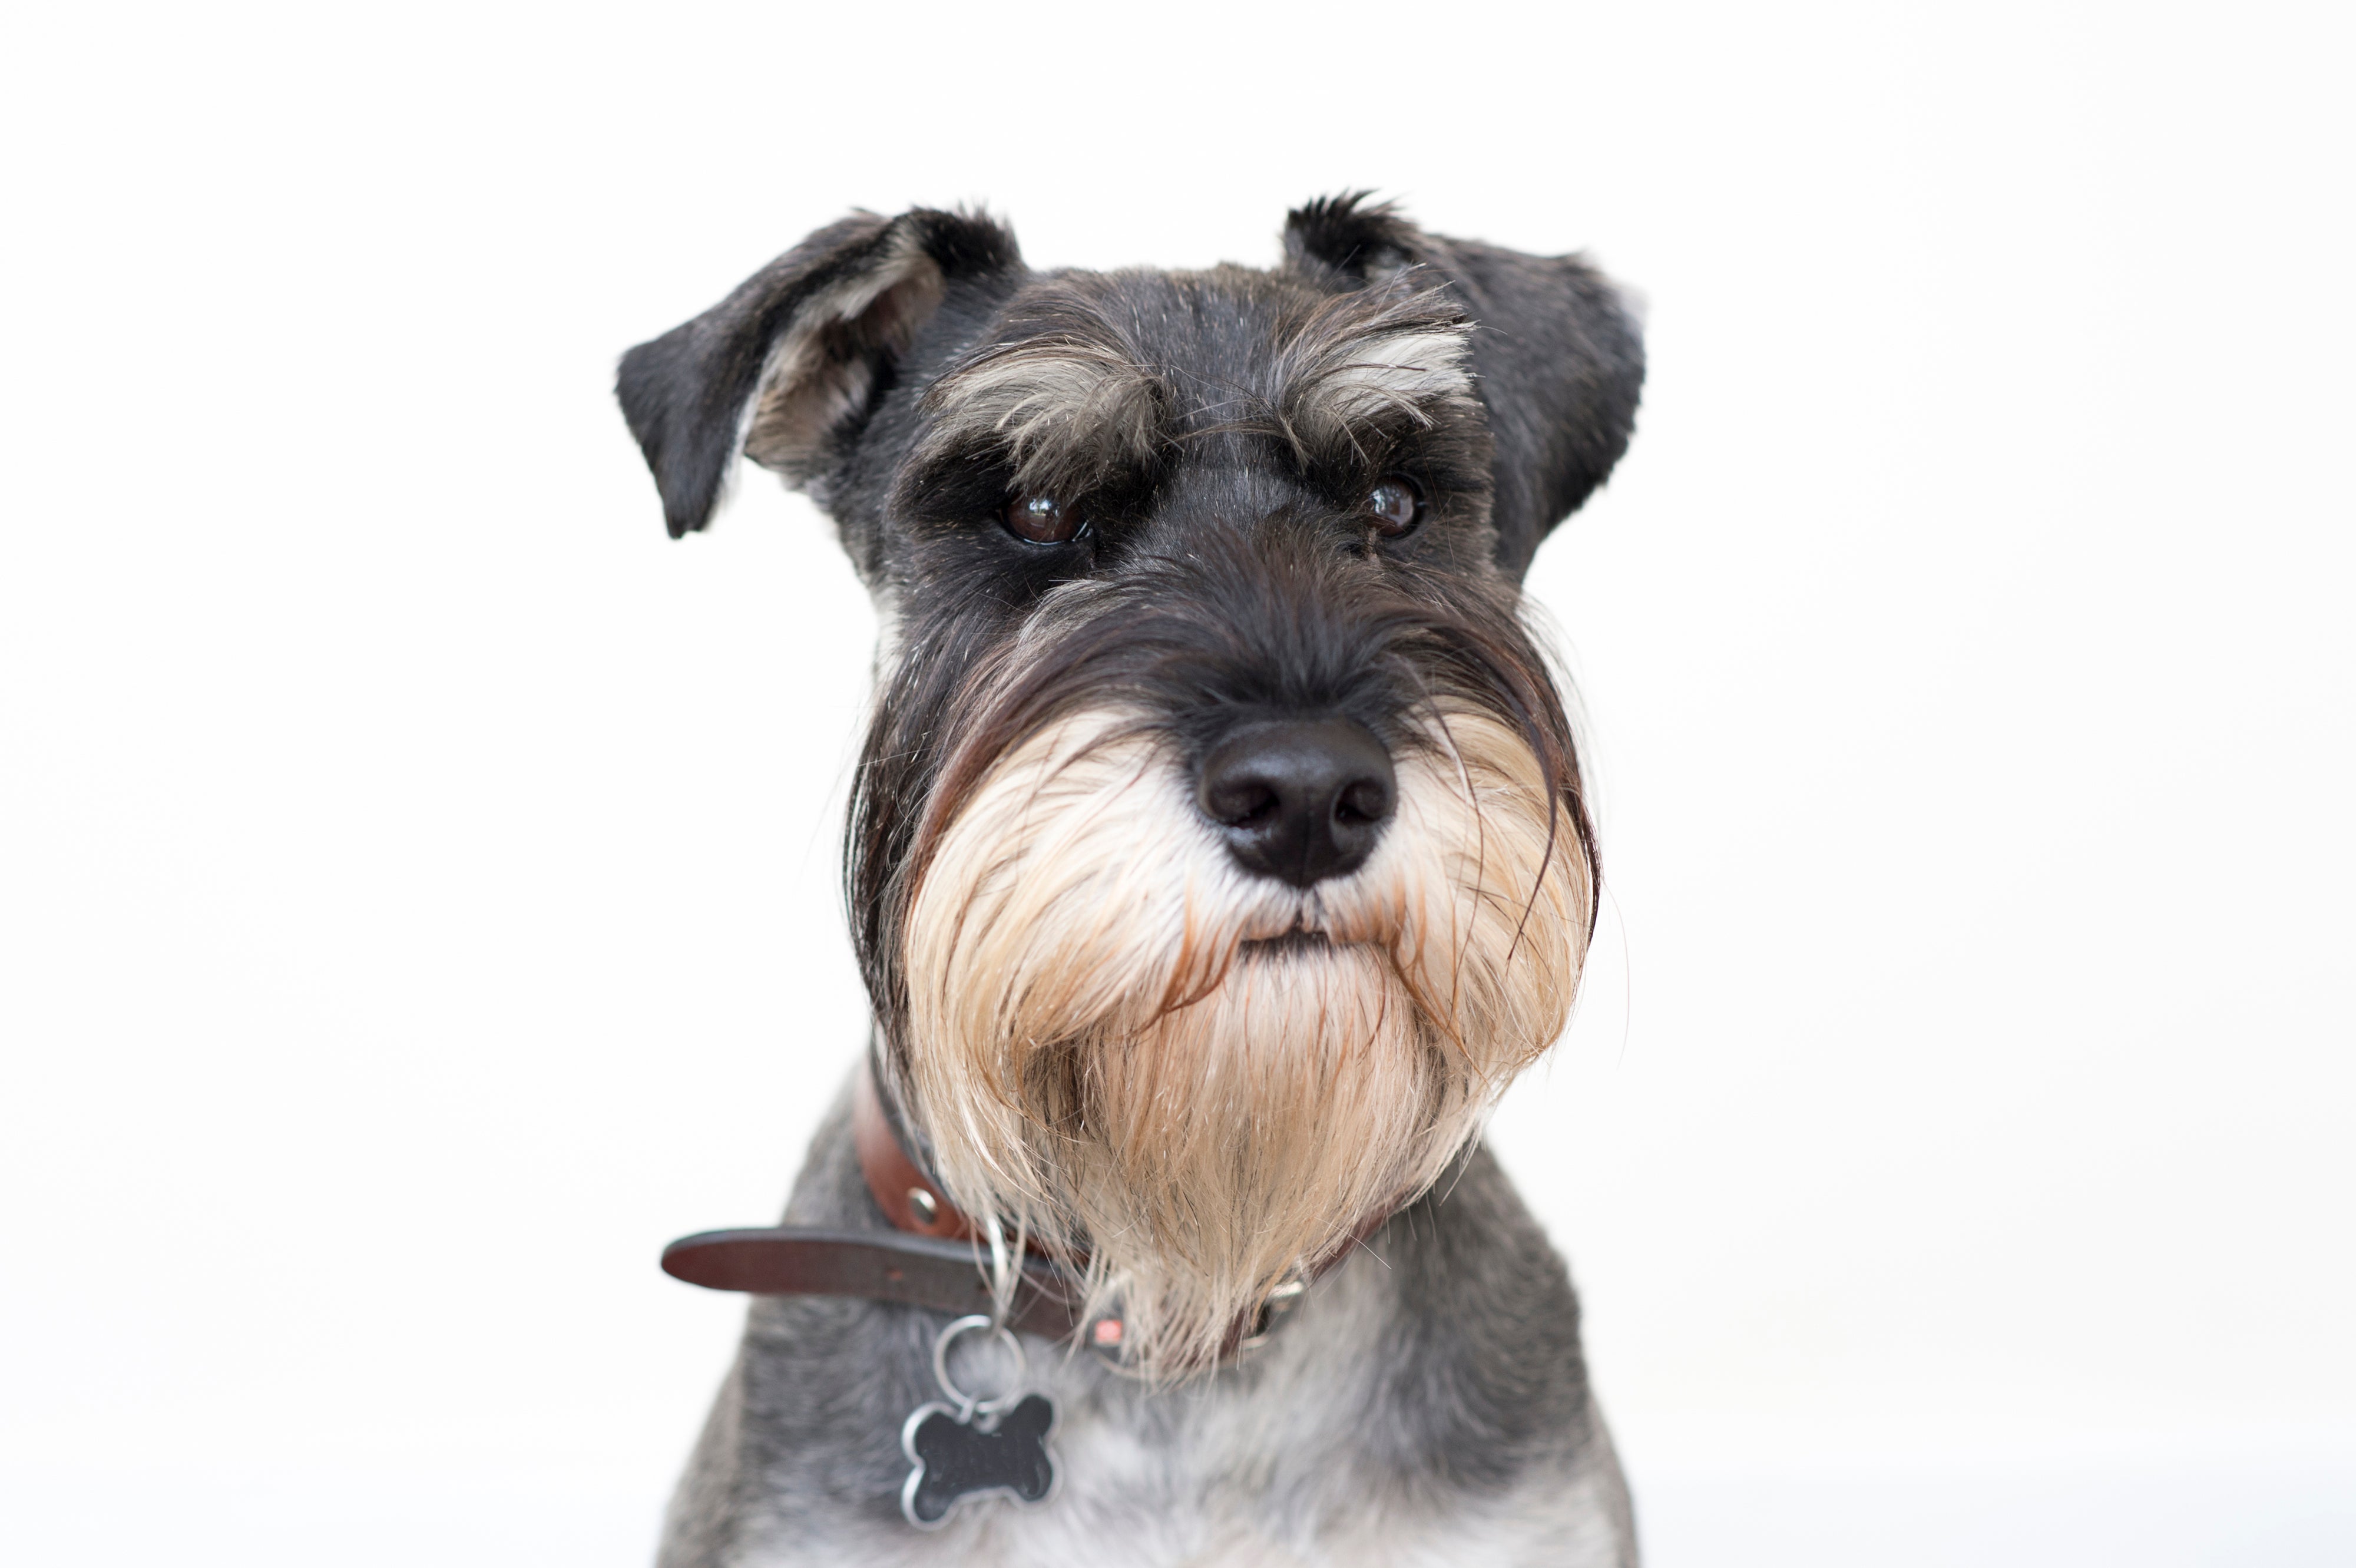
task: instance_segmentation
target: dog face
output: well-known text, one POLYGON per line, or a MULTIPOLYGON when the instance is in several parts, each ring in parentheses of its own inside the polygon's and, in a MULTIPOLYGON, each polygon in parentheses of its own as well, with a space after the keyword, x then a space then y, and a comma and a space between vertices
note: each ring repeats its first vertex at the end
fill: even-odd
POLYGON ((1086 1263, 1095 1307, 1120 1302, 1130 1365, 1158 1377, 1208 1366, 1255 1307, 1448 1167, 1502 1089, 1565 1025, 1595 907, 1594 857, 1568 717, 1519 611, 1518 581, 1542 536, 1600 484, 1627 443, 1643 371, 1635 328, 1611 286, 1585 265, 1440 239, 1347 197, 1292 213, 1279 270, 1033 274, 1001 225, 933 210, 847 220, 810 237, 704 316, 625 357, 619 392, 677 534, 702 526, 740 450, 810 493, 832 516, 885 621, 876 711, 855 788, 846 856, 855 930, 893 1088, 955 1200, 1086 1263))

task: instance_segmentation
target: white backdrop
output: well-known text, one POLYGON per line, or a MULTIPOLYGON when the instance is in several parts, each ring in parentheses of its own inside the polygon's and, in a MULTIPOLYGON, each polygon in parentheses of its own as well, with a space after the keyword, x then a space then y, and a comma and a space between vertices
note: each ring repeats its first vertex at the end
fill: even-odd
POLYGON ((2343 1563, 2356 1558, 2356 1009, 2349 996, 2351 735, 2348 31, 2340 7, 1704 5, 1604 6, 50 8, 5 22, 5 516, 0 518, 0 1555, 23 1563, 640 1563, 743 1311, 655 1271, 669 1236, 771 1217, 863 1022, 833 874, 841 778, 862 702, 871 617, 821 519, 755 472, 710 535, 673 544, 608 393, 613 361, 845 209, 986 199, 1040 264, 1266 263, 1288 205, 1374 185, 1431 228, 1548 252, 1581 247, 1650 297, 1652 377, 1631 456, 1532 575, 1580 678, 1601 797, 1608 919, 1572 1035, 1499 1113, 1497 1146, 1571 1257, 1655 1563, 2343 1563))

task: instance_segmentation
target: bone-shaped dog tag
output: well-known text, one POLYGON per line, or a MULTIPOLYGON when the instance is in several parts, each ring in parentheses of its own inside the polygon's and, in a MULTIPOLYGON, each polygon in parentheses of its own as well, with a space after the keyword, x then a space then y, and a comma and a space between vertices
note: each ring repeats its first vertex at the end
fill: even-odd
POLYGON ((912 1524, 927 1529, 943 1525, 952 1509, 966 1499, 1002 1494, 1029 1504, 1044 1500, 1053 1488, 1056 1473, 1047 1442, 1055 1420, 1054 1406, 1045 1396, 1032 1393, 1001 1416, 991 1429, 962 1418, 949 1406, 936 1402, 921 1407, 904 1428, 903 1447, 915 1466, 903 1491, 903 1510, 912 1524))
POLYGON ((934 1365, 937 1380, 955 1403, 929 1402, 913 1412, 902 1427, 902 1447, 912 1466, 901 1494, 902 1512, 911 1524, 925 1530, 943 1527, 957 1506, 971 1499, 1002 1496, 1028 1504, 1044 1501, 1054 1490, 1057 1475, 1049 1444, 1057 1416, 1053 1402, 1043 1393, 981 1401, 960 1391, 948 1375, 947 1354, 951 1340, 972 1328, 990 1329, 1016 1350, 1016 1388, 1023 1363, 1020 1341, 985 1316, 974 1316, 951 1323, 936 1341, 934 1365))

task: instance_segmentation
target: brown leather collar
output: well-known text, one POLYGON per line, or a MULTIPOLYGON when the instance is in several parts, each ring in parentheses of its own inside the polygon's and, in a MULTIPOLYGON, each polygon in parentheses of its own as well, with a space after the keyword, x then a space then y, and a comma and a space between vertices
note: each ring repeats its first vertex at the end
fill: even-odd
POLYGON ((894 1125, 884 1110, 871 1061, 859 1074, 853 1087, 852 1130, 856 1155, 872 1195, 895 1229, 911 1234, 980 1244, 987 1240, 981 1230, 948 1198, 925 1170, 909 1156, 894 1125))
MULTIPOLYGON (((674 1241, 662 1253, 661 1267, 673 1277, 707 1288, 762 1294, 847 1295, 911 1305, 957 1316, 992 1310, 986 1245, 980 1230, 908 1155, 881 1101, 871 1063, 863 1064, 853 1087, 852 1133, 856 1154, 870 1193, 894 1228, 893 1233, 787 1226, 701 1232, 674 1241)), ((1087 1324, 1078 1312, 1082 1293, 1073 1271, 1034 1247, 1024 1254, 1007 1321, 1011 1327, 1056 1339, 1071 1337, 1087 1324)), ((1238 1324, 1230 1337, 1231 1352, 1255 1348, 1305 1289, 1371 1237, 1401 1206, 1383 1207, 1300 1280, 1282 1287, 1252 1319, 1238 1324)), ((1100 1349, 1117 1350, 1123 1334, 1119 1317, 1095 1320, 1087 1338, 1100 1349)))
MULTIPOLYGON (((702 1232, 671 1242, 662 1253, 661 1267, 672 1276, 706 1288, 764 1294, 850 1295, 916 1305, 957 1316, 992 1310, 987 1251, 979 1229, 907 1155, 882 1104, 871 1065, 863 1065, 853 1086, 852 1131, 855 1150, 871 1194, 894 1230, 889 1232, 787 1226, 702 1232)), ((1078 1283, 1067 1271, 1036 1252, 1024 1256, 1007 1321, 1011 1327, 1053 1338, 1069 1338, 1080 1326, 1078 1283)), ((1117 1319, 1098 1327, 1097 1341, 1109 1348, 1120 1339, 1117 1319)))
MULTIPOLYGON (((671 1276, 706 1288, 761 1294, 809 1294, 854 1296, 925 1307, 953 1316, 993 1311, 988 1273, 969 1245, 886 1232, 776 1227, 699 1232, 669 1244, 660 1263, 671 1276)), ((1007 1322, 1012 1328, 1055 1339, 1069 1338, 1081 1325, 1069 1278, 1041 1260, 1026 1258, 1007 1322)))

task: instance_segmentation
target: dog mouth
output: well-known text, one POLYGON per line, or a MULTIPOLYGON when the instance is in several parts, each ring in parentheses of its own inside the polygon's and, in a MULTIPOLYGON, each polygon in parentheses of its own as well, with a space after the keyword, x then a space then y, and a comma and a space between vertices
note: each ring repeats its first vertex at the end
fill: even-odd
POLYGON ((1339 947, 1324 931, 1297 929, 1275 937, 1246 940, 1239 946, 1240 956, 1247 958, 1289 958, 1330 954, 1339 947))

